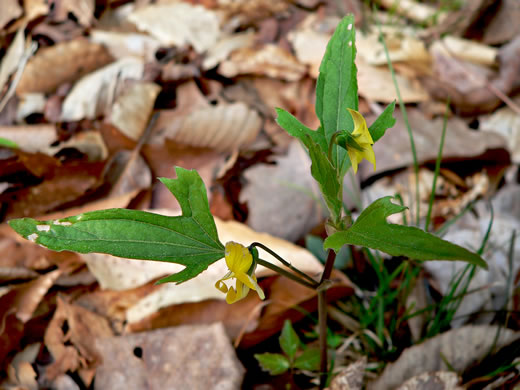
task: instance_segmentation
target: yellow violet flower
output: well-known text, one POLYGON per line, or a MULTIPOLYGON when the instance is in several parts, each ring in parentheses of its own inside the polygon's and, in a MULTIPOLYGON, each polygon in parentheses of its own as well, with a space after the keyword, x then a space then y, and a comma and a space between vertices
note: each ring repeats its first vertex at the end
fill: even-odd
POLYGON ((358 165, 363 158, 367 160, 373 164, 375 171, 376 165, 375 155, 372 146, 374 143, 369 131, 364 117, 357 111, 347 108, 351 115, 354 123, 354 129, 351 135, 353 138, 353 145, 347 145, 347 151, 351 161, 354 172, 357 173, 358 165))
POLYGON ((256 290, 261 299, 265 298, 264 292, 257 283, 257 279, 254 273, 257 264, 253 262, 253 256, 248 249, 239 243, 229 242, 225 246, 225 261, 230 271, 222 278, 216 282, 215 287, 224 293, 227 293, 225 301, 229 304, 236 302, 246 297, 250 289, 256 290), (232 278, 236 278, 236 289, 233 287, 228 288, 224 281, 232 278))

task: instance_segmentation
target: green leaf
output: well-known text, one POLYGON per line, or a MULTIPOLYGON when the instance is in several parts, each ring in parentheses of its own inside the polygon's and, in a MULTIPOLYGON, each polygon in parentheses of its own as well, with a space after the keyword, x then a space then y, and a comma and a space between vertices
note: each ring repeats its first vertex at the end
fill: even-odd
POLYGON ((387 129, 392 127, 395 125, 396 119, 392 116, 395 108, 395 101, 390 104, 387 107, 369 128, 369 131, 374 142, 374 143, 378 141, 385 133, 387 129))
POLYGON ((99 252, 132 259, 154 260, 177 263, 187 266, 182 271, 161 280, 160 283, 169 282, 183 282, 196 276, 214 262, 224 257, 224 246, 219 240, 213 217, 210 212, 204 184, 197 172, 176 167, 177 179, 160 179, 179 201, 183 216, 170 217, 137 210, 115 209, 95 211, 53 221, 39 221, 28 218, 11 220, 8 225, 25 238, 56 251, 69 250, 82 253, 99 252))
MULTIPOLYGON (((321 123, 321 127, 328 143, 337 131, 345 130, 351 132, 353 131, 353 121, 346 109, 350 108, 358 111, 358 100, 357 69, 354 61, 356 54, 355 38, 354 15, 346 15, 339 24, 329 42, 320 66, 320 70, 316 90, 316 113, 321 123)), ((337 167, 342 178, 350 166, 350 161, 345 150, 334 146, 332 164, 337 167)))
POLYGON ((295 360, 294 367, 302 370, 315 371, 319 370, 320 364, 320 353, 319 349, 313 348, 308 348, 295 360))
POLYGON ((14 142, 8 139, 1 137, 0 138, 0 146, 11 148, 19 148, 19 146, 14 142))
POLYGON ((300 340, 298 336, 294 330, 291 324, 290 320, 285 320, 283 328, 280 336, 279 341, 281 348, 285 354, 289 357, 289 361, 292 362, 298 349, 300 345, 300 340))
POLYGON ((337 252, 342 246, 347 244, 363 246, 385 252, 393 256, 404 256, 418 260, 461 260, 487 269, 487 264, 480 256, 464 248, 435 236, 415 227, 404 226, 395 224, 390 224, 385 220, 390 215, 401 212, 407 208, 390 202, 391 197, 385 197, 377 200, 364 210, 355 222, 348 230, 337 232, 327 238, 324 243, 325 249, 332 248, 337 252))
POLYGON ((266 353, 261 354, 255 354, 254 356, 258 361, 261 367, 264 371, 268 371, 272 375, 278 375, 283 373, 287 371, 290 366, 289 362, 286 357, 280 354, 266 353))
POLYGON ((328 149, 328 145, 323 133, 313 130, 309 128, 303 124, 296 118, 285 110, 280 108, 276 108, 277 116, 276 121, 278 125, 287 131, 287 133, 296 138, 297 138, 305 144, 306 144, 306 136, 310 136, 314 143, 318 144, 323 152, 327 153, 328 149))
POLYGON ((306 146, 308 147, 310 157, 312 161, 311 169, 311 173, 313 177, 318 183, 328 208, 334 220, 338 220, 341 215, 342 203, 340 200, 340 196, 342 188, 335 169, 325 154, 321 149, 318 144, 313 141, 309 135, 304 137, 306 146))

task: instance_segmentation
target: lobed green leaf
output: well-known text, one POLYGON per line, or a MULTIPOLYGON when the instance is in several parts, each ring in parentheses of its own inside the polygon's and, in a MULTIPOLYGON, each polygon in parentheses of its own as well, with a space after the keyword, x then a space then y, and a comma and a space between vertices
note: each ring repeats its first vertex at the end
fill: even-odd
POLYGON ((272 376, 281 374, 285 372, 289 369, 290 365, 288 359, 284 356, 280 354, 266 353, 261 354, 255 354, 254 356, 258 361, 260 365, 263 370, 269 372, 272 376))
POLYGON ((319 349, 313 348, 308 348, 295 360, 294 367, 302 370, 315 371, 319 370, 320 364, 320 353, 319 349))
POLYGON ((39 221, 29 218, 10 220, 9 224, 14 230, 25 238, 50 249, 58 251, 69 250, 81 253, 99 252, 126 258, 172 262, 187 267, 180 272, 163 279, 159 282, 183 282, 196 276, 214 262, 224 257, 224 246, 219 240, 213 217, 210 212, 204 183, 196 171, 191 171, 176 167, 177 179, 160 179, 178 200, 182 210, 182 216, 170 217, 137 210, 115 209, 95 211, 53 221, 39 221))
POLYGON ((300 340, 298 336, 294 330, 291 324, 290 320, 285 320, 283 328, 280 336, 279 341, 281 348, 285 354, 289 357, 289 361, 292 362, 294 359, 297 351, 300 345, 300 340))
POLYGON ((344 245, 357 245, 379 250, 394 256, 404 256, 418 260, 461 260, 487 269, 485 261, 478 255, 462 247, 437 237, 418 228, 387 223, 386 218, 390 215, 401 212, 407 208, 390 202, 391 197, 385 197, 377 200, 364 210, 354 223, 348 230, 337 232, 327 238, 323 244, 326 249, 332 248, 337 252, 344 245))
POLYGON ((395 107, 395 101, 390 104, 387 107, 369 128, 369 132, 375 144, 385 133, 387 129, 393 127, 395 124, 396 120, 393 116, 394 111, 395 107))

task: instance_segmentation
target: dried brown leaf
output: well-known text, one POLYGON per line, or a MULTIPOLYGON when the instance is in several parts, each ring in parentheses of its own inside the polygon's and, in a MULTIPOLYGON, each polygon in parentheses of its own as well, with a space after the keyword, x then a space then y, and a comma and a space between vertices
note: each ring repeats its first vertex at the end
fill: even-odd
POLYGON ((90 26, 92 22, 94 17, 95 5, 95 0, 59 0, 54 3, 54 7, 52 16, 54 21, 60 22, 67 21, 69 13, 72 13, 76 18, 80 24, 86 27, 90 26))
POLYGON ((495 45, 504 43, 509 41, 520 34, 520 26, 517 22, 520 18, 520 3, 515 0, 503 0, 497 4, 498 10, 494 16, 485 26, 483 30, 483 42, 489 45, 495 45))
POLYGON ((343 369, 332 379, 329 390, 361 390, 363 387, 363 380, 364 374, 367 364, 367 358, 363 356, 363 358, 351 364, 347 367, 343 369))
POLYGON ((107 389, 116 389, 139 390, 143 388, 158 389, 166 388, 173 389, 200 389, 219 388, 232 390, 241 388, 244 369, 237 358, 221 324, 194 326, 182 326, 123 336, 96 340, 96 345, 103 358, 103 362, 96 371, 96 387, 107 389))
POLYGON ((19 66, 22 60, 25 50, 25 38, 24 29, 20 28, 16 34, 11 44, 2 58, 0 65, 0 88, 4 88, 11 74, 15 72, 19 66))
POLYGON ((72 82, 89 73, 109 63, 112 59, 105 48, 101 45, 96 43, 92 43, 82 37, 74 40, 67 41, 51 46, 39 50, 34 57, 29 60, 16 90, 18 94, 30 92, 40 92, 47 93, 52 92, 62 84, 72 82))
MULTIPOLYGON (((49 351, 55 359, 53 363, 46 367, 45 376, 51 380, 68 371, 74 372, 79 369, 88 369, 100 363, 101 357, 94 344, 94 339, 109 337, 113 334, 108 321, 104 318, 94 313, 79 306, 69 303, 58 296, 57 303, 57 307, 53 317, 45 333, 44 342, 49 351), (63 324, 67 324, 66 328, 63 324)), ((86 387, 91 383, 85 382, 86 387)))
POLYGON ((462 390, 465 388, 458 385, 460 379, 456 373, 447 371, 439 371, 435 372, 424 373, 409 379, 395 390, 462 390))
POLYGON ((131 32, 129 33, 113 31, 95 30, 90 31, 90 40, 93 42, 104 45, 113 57, 117 59, 132 56, 141 58, 148 62, 152 62, 156 60, 155 54, 161 45, 157 39, 144 34, 135 33, 131 32))

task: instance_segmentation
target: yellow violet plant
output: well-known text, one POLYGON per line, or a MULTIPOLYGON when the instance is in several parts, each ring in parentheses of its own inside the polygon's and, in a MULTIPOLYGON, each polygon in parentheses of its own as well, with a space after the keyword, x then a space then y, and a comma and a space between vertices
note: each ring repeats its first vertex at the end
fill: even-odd
POLYGON ((210 212, 205 186, 197 172, 176 167, 176 179, 159 178, 181 205, 182 216, 170 217, 137 210, 113 209, 95 211, 57 220, 41 221, 28 218, 10 220, 9 225, 26 239, 53 250, 69 250, 81 253, 99 252, 134 259, 172 262, 185 266, 182 271, 161 279, 158 283, 172 282, 181 283, 197 276, 215 262, 224 258, 230 272, 217 281, 215 286, 226 295, 226 301, 231 304, 245 298, 251 288, 263 299, 264 295, 254 273, 257 265, 263 265, 318 292, 318 321, 320 345, 320 388, 325 387, 328 371, 326 336, 326 290, 331 284, 330 277, 337 252, 345 245, 357 245, 382 251, 394 256, 402 256, 418 260, 461 260, 486 268, 484 260, 476 254, 418 228, 387 223, 388 215, 402 212, 406 208, 391 202, 390 196, 378 199, 366 208, 355 221, 346 223, 347 217, 342 201, 343 179, 351 166, 356 174, 360 161, 367 159, 375 168, 376 162, 372 147, 395 122, 393 115, 395 103, 390 104, 369 127, 358 109, 356 56, 354 17, 350 14, 341 21, 329 42, 321 64, 316 89, 316 113, 321 123, 317 130, 310 129, 285 110, 277 108, 277 123, 291 135, 299 139, 307 150, 312 161, 311 174, 318 183, 330 215, 326 224, 332 228, 323 246, 329 253, 322 275, 316 279, 302 272, 264 245, 257 242, 246 247, 238 243, 230 242, 225 245, 220 242, 214 219, 210 212), (259 249, 274 256, 284 267, 278 266, 260 258, 259 249), (226 282, 236 280, 235 286, 228 287, 226 282))

